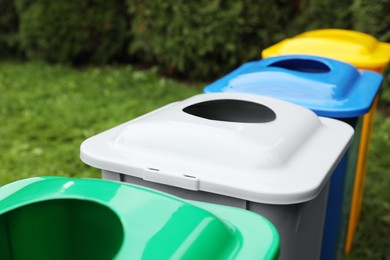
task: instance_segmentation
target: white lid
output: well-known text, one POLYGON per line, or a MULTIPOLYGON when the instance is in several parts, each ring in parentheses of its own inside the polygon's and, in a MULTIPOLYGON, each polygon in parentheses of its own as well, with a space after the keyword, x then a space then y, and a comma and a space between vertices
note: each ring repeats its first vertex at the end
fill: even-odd
POLYGON ((173 103, 92 137, 83 142, 81 146, 81 158, 85 163, 98 168, 142 178, 146 180, 189 189, 205 191, 262 203, 279 204, 291 204, 307 201, 317 196, 329 179, 333 170, 350 143, 353 133, 352 127, 338 120, 318 117, 310 110, 291 103, 263 96, 237 93, 214 93, 198 95, 180 102, 173 103))

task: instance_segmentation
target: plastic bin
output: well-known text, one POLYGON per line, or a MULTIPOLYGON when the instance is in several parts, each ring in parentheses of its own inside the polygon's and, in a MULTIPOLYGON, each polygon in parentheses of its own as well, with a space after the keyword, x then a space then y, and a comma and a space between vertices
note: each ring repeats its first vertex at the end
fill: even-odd
POLYGON ((253 95, 233 93, 219 93, 198 95, 180 102, 175 102, 143 116, 120 125, 88 139, 81 144, 81 159, 89 165, 102 169, 103 178, 133 183, 164 191, 184 198, 243 208, 259 213, 271 221, 278 229, 281 239, 280 259, 319 259, 328 192, 328 181, 351 140, 354 130, 345 123, 330 118, 319 118, 310 110, 281 100, 253 95))
POLYGON ((163 259, 275 259, 279 249, 279 237, 275 228, 268 220, 256 214, 240 209, 197 202, 188 202, 166 194, 136 186, 111 181, 54 177, 43 177, 23 180, 4 186, 0 188, 0 259, 7 259, 163 259))
POLYGON ((350 150, 344 157, 332 177, 328 202, 322 254, 323 259, 334 259, 338 250, 340 232, 342 225, 342 219, 348 218, 352 195, 352 190, 355 174, 359 143, 361 136, 361 125, 364 114, 368 112, 380 87, 382 76, 377 73, 369 71, 359 71, 351 65, 338 61, 322 57, 303 55, 285 55, 247 63, 203 89, 206 93, 217 92, 242 92, 269 96, 296 103, 312 110, 318 115, 340 119, 348 123, 355 128, 354 142, 350 150))
POLYGON ((364 69, 378 72, 382 72, 388 64, 390 60, 390 44, 385 42, 380 42, 374 37, 368 34, 355 31, 340 29, 320 29, 306 32, 284 40, 262 51, 262 57, 266 58, 274 56, 294 54, 306 54, 317 55, 340 60, 353 65, 360 69, 364 69))
MULTIPOLYGON (((359 69, 365 69, 378 72, 382 72, 388 64, 390 60, 390 43, 380 42, 372 36, 361 32, 339 29, 323 29, 306 32, 298 35, 292 38, 286 39, 262 51, 263 58, 280 55, 293 54, 307 54, 318 55, 336 59, 349 63, 355 66, 359 69)), ((370 111, 364 117, 360 143, 358 163, 354 187, 353 198, 351 206, 351 213, 349 218, 346 244, 345 249, 347 255, 350 251, 352 246, 352 242, 356 229, 360 214, 361 205, 363 197, 364 179, 366 174, 368 149, 374 120, 374 117, 379 97, 377 97, 370 111)))

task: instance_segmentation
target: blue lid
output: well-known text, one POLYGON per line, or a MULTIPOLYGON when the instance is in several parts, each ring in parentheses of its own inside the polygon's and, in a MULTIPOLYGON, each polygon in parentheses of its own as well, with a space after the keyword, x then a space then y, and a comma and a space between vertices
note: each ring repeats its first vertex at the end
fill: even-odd
POLYGON ((204 93, 219 92, 239 92, 263 95, 281 99, 301 105, 314 111, 317 115, 338 118, 344 118, 357 117, 365 114, 369 110, 374 99, 380 87, 383 78, 381 74, 369 71, 362 70, 358 70, 352 65, 342 62, 322 57, 305 55, 284 55, 246 63, 232 72, 204 88, 204 93))

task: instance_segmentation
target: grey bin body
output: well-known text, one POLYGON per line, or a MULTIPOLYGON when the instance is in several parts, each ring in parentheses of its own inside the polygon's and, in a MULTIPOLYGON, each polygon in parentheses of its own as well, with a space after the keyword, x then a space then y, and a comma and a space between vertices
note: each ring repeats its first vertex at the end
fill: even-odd
POLYGON ((307 260, 320 258, 320 254, 322 242, 322 236, 324 223, 329 186, 329 183, 325 186, 317 197, 307 202, 287 205, 267 204, 259 203, 212 193, 200 191, 194 191, 157 183, 146 181, 140 178, 134 177, 129 175, 102 170, 102 179, 118 181, 139 185, 171 194, 185 199, 205 202, 246 209, 257 213, 271 221, 275 226, 280 234, 281 242, 281 247, 279 259, 296 259, 307 260))
POLYGON ((348 148, 353 135, 353 128, 342 122, 333 119, 317 117, 311 110, 280 100, 256 95, 236 93, 200 94, 184 101, 173 103, 92 137, 83 142, 80 155, 82 160, 93 167, 101 169, 103 179, 114 180, 144 186, 187 199, 242 208, 258 213, 272 222, 278 230, 281 240, 280 259, 314 260, 320 258, 321 246, 330 178, 339 161, 348 148))

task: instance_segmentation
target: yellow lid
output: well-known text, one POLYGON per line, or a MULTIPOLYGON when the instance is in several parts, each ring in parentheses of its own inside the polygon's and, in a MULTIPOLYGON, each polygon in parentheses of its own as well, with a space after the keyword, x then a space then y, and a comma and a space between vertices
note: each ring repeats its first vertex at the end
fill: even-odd
POLYGON ((389 63, 390 57, 390 43, 380 42, 372 36, 367 34, 355 31, 339 29, 323 29, 306 32, 298 35, 292 38, 288 38, 262 51, 263 59, 272 56, 292 54, 308 54, 322 56, 339 60, 349 63, 359 68, 383 68, 389 63))

